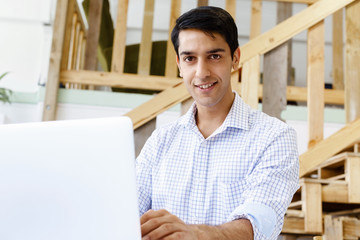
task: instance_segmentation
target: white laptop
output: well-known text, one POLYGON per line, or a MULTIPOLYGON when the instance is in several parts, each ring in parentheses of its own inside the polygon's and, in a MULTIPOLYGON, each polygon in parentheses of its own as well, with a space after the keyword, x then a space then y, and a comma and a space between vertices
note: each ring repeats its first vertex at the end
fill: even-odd
POLYGON ((133 129, 130 119, 125 117, 113 118, 62 121, 20 124, 0 125, 0 240, 116 240, 132 240, 141 239, 135 174, 133 129))

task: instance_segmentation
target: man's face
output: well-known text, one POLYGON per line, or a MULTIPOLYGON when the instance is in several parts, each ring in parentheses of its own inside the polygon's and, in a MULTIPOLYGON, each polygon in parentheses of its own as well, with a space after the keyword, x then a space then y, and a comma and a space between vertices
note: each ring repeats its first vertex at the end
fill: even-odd
POLYGON ((226 106, 229 102, 232 102, 233 96, 230 82, 232 66, 233 67, 237 66, 240 55, 239 48, 235 52, 233 58, 231 56, 230 48, 225 40, 220 34, 214 33, 213 37, 200 30, 192 29, 185 30, 182 30, 179 35, 179 46, 178 50, 179 54, 177 61, 180 72, 188 91, 197 103, 199 107, 215 108, 217 107, 226 106))

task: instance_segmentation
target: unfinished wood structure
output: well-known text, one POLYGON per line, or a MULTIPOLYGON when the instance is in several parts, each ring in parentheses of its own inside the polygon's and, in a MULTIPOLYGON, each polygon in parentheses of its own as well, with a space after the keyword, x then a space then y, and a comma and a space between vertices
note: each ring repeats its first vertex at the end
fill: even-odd
MULTIPOLYGON (((271 0, 280 2, 308 4, 307 8, 293 16, 287 16, 276 26, 265 33, 261 32, 262 0, 252 0, 250 41, 241 47, 241 58, 238 68, 233 71, 231 80, 233 87, 251 107, 257 108, 259 100, 266 101, 272 90, 265 84, 260 84, 260 61, 263 55, 268 55, 275 52, 300 32, 308 31, 307 87, 299 87, 283 84, 281 101, 296 101, 307 102, 308 108, 309 138, 309 150, 300 156, 300 178, 301 188, 294 198, 287 213, 283 232, 291 234, 311 234, 315 236, 327 235, 328 226, 359 226, 357 220, 344 217, 328 219, 324 226, 324 215, 332 211, 329 206, 335 207, 339 204, 347 204, 351 207, 360 204, 360 193, 356 186, 359 182, 360 158, 357 148, 360 137, 360 53, 360 0, 271 0), (334 17, 333 34, 333 65, 334 89, 324 89, 324 19, 330 15, 334 17), (324 104, 336 104, 345 106, 347 124, 343 129, 326 139, 323 139, 324 111, 324 104), (355 146, 352 153, 342 153, 350 146, 355 146), (343 14, 345 14, 345 31, 342 27, 343 14), (343 30, 346 36, 343 40, 343 30)), ((179 103, 183 103, 183 109, 187 109, 190 96, 178 75, 175 52, 170 41, 170 30, 167 42, 165 72, 164 76, 150 76, 150 72, 154 6, 154 0, 145 0, 144 19, 139 55, 138 74, 124 74, 127 21, 129 0, 119 0, 110 72, 97 72, 94 66, 95 46, 98 38, 99 12, 92 6, 92 27, 87 31, 84 26, 75 0, 58 0, 50 65, 45 98, 43 120, 56 120, 56 103, 59 82, 68 87, 85 89, 89 86, 106 86, 120 88, 159 91, 155 97, 126 114, 132 119, 139 140, 138 151, 155 126, 156 116, 179 103), (84 62, 85 54, 89 59, 84 62)), ((181 0, 171 0, 169 29, 173 28, 176 18, 180 16, 181 0)), ((236 18, 236 0, 226 0, 225 8, 236 18)), ((286 72, 282 61, 282 70, 286 76, 281 75, 283 83, 288 83, 289 69, 286 64, 286 72)), ((342 237, 347 240, 348 233, 342 228, 342 237)), ((199 1, 197 5, 207 5, 208 1, 199 1)), ((284 106, 277 103, 278 113, 284 106)), ((102 0, 92 0, 100 5, 102 0)), ((358 232, 349 234, 355 236, 358 232)))

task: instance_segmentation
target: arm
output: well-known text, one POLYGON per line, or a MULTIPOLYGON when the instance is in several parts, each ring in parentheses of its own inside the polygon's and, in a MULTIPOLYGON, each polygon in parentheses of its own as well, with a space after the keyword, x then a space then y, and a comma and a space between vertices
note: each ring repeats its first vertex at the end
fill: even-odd
POLYGON ((150 240, 162 239, 166 240, 175 239, 202 240, 209 240, 213 239, 220 240, 235 239, 244 240, 253 239, 253 232, 251 224, 247 219, 240 219, 217 226, 199 225, 188 225, 174 215, 171 214, 165 210, 157 210, 159 211, 150 210, 141 217, 141 229, 143 237, 143 240, 150 240))

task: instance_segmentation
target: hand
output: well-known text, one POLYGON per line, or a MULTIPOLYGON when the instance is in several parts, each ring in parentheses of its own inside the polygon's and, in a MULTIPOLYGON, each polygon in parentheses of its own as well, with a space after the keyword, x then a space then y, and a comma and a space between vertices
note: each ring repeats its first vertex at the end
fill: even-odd
POLYGON ((155 240, 159 239, 166 240, 177 239, 190 240, 194 240, 198 239, 195 230, 195 226, 185 224, 181 219, 165 210, 150 210, 143 215, 142 215, 140 219, 141 225, 141 229, 143 240, 155 240))

